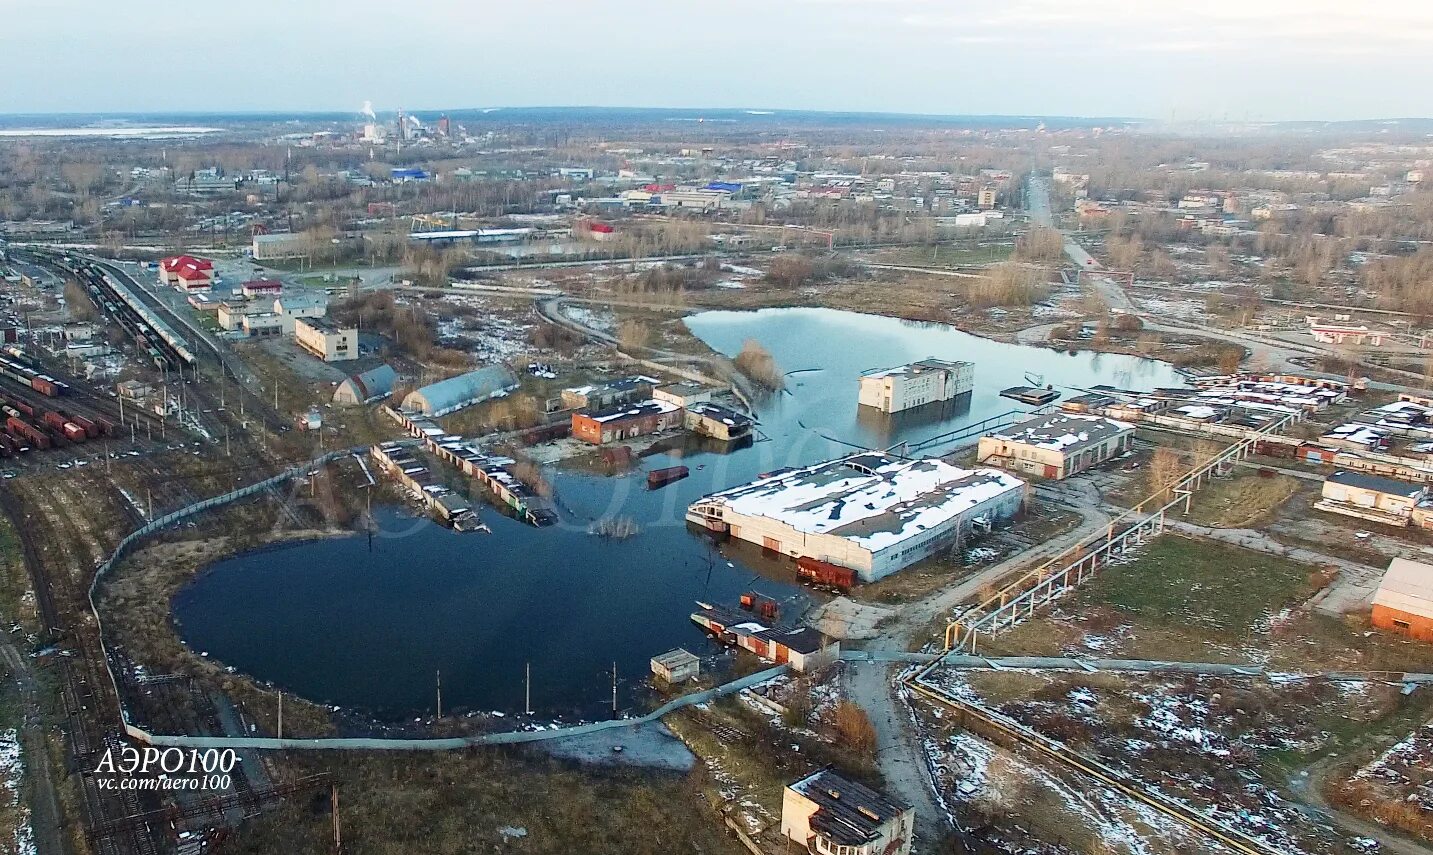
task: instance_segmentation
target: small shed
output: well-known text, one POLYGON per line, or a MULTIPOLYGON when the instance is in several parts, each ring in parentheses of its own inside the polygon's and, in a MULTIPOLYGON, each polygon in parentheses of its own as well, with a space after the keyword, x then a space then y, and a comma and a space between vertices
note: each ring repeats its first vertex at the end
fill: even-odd
POLYGON ((670 684, 680 683, 698 677, 700 668, 700 659, 681 647, 652 658, 650 662, 651 671, 659 678, 670 684))

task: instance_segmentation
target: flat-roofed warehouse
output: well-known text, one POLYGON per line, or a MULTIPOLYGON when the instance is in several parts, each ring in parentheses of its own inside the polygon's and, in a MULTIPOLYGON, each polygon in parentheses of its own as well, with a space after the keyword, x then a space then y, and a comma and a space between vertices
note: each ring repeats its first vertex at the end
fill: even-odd
POLYGON ((402 409, 406 412, 432 417, 441 416, 505 393, 518 385, 517 380, 508 369, 500 365, 491 365, 420 388, 408 394, 402 402, 402 409))
POLYGON ((1132 446, 1135 428, 1132 424, 1098 416, 1064 412, 1056 412, 1029 419, 996 431, 980 439, 976 458, 982 463, 990 463, 1051 479, 1063 479, 1125 452, 1132 446))
POLYGON ((863 582, 872 582, 934 554, 973 526, 989 526, 1018 512, 1024 500, 1026 484, 1014 475, 995 469, 965 470, 936 459, 903 460, 879 453, 864 453, 778 474, 702 498, 689 507, 686 520, 797 558, 811 558, 851 568, 863 582))

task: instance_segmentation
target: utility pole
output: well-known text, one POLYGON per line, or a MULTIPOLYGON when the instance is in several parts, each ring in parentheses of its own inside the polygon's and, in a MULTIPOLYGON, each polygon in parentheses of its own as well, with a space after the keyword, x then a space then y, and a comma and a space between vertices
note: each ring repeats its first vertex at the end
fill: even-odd
POLYGON ((531 677, 530 660, 526 665, 525 694, 525 715, 531 716, 532 712, 530 699, 531 677))
POLYGON ((146 487, 146 493, 147 513, 148 519, 153 520, 153 515, 152 497, 150 488, 146 487))
POLYGON ((612 718, 615 720, 618 716, 617 685, 617 664, 614 660, 612 667, 612 718))
POLYGON ((278 690, 278 697, 277 730, 277 738, 283 739, 283 695, 282 690, 278 690))
POLYGON ((442 719, 442 699, 441 676, 441 671, 440 669, 435 672, 437 703, 437 718, 442 719))
POLYGON ((333 819, 334 845, 334 851, 335 855, 340 855, 342 850, 341 835, 341 827, 339 811, 339 802, 338 789, 336 784, 331 784, 331 810, 333 819))

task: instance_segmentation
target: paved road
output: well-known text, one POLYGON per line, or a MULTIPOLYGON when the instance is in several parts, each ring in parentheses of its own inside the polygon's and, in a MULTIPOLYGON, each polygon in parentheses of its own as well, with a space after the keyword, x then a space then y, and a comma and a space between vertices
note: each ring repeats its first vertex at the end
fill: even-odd
POLYGON ((1074 530, 992 566, 952 586, 897 609, 858 603, 842 597, 820 609, 813 623, 836 637, 851 637, 851 630, 867 640, 863 646, 879 661, 852 661, 847 663, 846 695, 866 711, 876 729, 878 766, 893 793, 915 806, 918 819, 917 835, 928 847, 938 842, 948 829, 944 825, 945 810, 937 803, 933 786, 905 701, 898 696, 892 659, 898 661, 932 626, 941 623, 958 605, 977 596, 982 587, 1015 571, 1047 559, 1105 528, 1110 518, 1098 505, 1098 496, 1092 486, 1062 488, 1061 502, 1081 515, 1083 523, 1074 530))

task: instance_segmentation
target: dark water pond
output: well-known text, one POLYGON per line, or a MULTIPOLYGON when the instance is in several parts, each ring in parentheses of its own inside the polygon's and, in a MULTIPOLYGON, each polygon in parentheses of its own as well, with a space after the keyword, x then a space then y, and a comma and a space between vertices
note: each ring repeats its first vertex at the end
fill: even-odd
POLYGON ((706 312, 688 318, 690 330, 716 350, 734 355, 749 337, 762 343, 789 374, 787 392, 759 405, 760 439, 746 448, 727 450, 691 443, 643 458, 641 470, 684 463, 693 476, 649 493, 642 470, 616 479, 559 472, 553 478, 564 521, 539 531, 483 507, 492 534, 458 534, 392 508, 378 514, 382 533, 309 542, 257 551, 215 563, 178 594, 172 607, 184 641, 227 665, 315 701, 362 709, 390 720, 432 712, 436 673, 441 672, 445 709, 522 711, 525 667, 532 663, 532 707, 543 715, 596 717, 610 704, 612 664, 616 662, 623 705, 638 691, 650 657, 680 644, 698 653, 708 649, 689 615, 696 600, 730 603, 753 587, 799 610, 806 603, 786 564, 737 543, 716 548, 682 522, 685 507, 702 494, 745 482, 764 470, 822 460, 851 450, 847 443, 874 447, 928 439, 1020 406, 996 394, 1036 371, 1057 387, 1106 383, 1139 390, 1183 382, 1166 363, 1121 356, 1063 353, 990 341, 946 327, 823 309, 781 309, 756 312, 706 312), (855 380, 862 371, 929 356, 976 362, 975 393, 958 407, 895 421, 858 415, 855 380), (625 540, 605 540, 587 533, 593 519, 628 516, 640 523, 640 534, 625 540))

